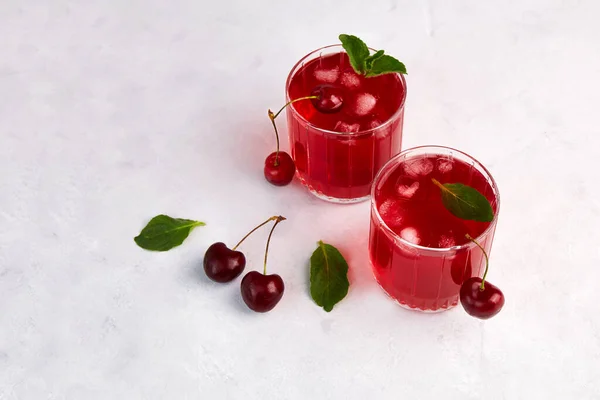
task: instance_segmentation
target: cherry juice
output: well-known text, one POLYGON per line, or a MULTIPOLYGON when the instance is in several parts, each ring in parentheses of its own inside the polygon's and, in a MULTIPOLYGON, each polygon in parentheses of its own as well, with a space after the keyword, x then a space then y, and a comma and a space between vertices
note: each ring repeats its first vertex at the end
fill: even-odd
POLYGON ((403 112, 406 89, 404 78, 398 74, 389 74, 368 78, 356 73, 350 64, 348 56, 341 46, 331 46, 311 53, 298 63, 289 76, 287 86, 287 99, 292 100, 310 95, 313 89, 321 84, 334 85, 341 90, 344 104, 339 112, 328 114, 317 111, 309 100, 296 102, 287 109, 288 126, 291 150, 300 180, 316 195, 327 200, 339 202, 351 202, 364 200, 369 196, 372 182, 379 169, 392 157, 401 151, 403 112))
POLYGON ((497 189, 492 178, 482 166, 464 153, 441 147, 421 147, 404 152, 389 163, 377 178, 373 191, 369 252, 374 274, 379 284, 390 296, 401 304, 410 308, 431 311, 446 309, 457 305, 460 286, 464 280, 472 276, 481 276, 485 267, 484 253, 466 238, 467 234, 477 239, 489 254, 495 229, 496 219, 491 223, 462 220, 449 212, 442 203, 440 189, 433 183, 432 178, 442 183, 460 183, 471 186, 487 197, 497 215, 499 205, 497 189))

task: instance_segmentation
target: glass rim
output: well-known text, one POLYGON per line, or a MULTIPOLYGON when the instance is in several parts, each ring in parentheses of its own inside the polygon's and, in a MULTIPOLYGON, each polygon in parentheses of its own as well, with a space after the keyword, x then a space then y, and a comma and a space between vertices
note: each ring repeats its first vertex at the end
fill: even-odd
MULTIPOLYGON (((385 121, 380 125, 375 128, 360 131, 353 133, 338 132, 318 127, 306 119, 291 105, 288 107, 296 117, 315 130, 325 134, 345 137, 349 137, 366 136, 380 129, 385 129, 395 121, 396 121, 403 111, 407 95, 407 88, 406 81, 403 74, 395 73, 398 77, 404 89, 404 91, 401 102, 397 110, 385 121)), ((343 49, 342 44, 332 44, 314 50, 302 57, 299 61, 295 63, 287 77, 286 82, 285 92, 286 104, 291 100, 289 94, 289 88, 293 77, 299 66, 309 57, 321 51, 338 47, 343 49)), ((369 48, 372 52, 377 50, 369 48)))
POLYGON ((486 167, 475 158, 464 152, 451 147, 438 145, 422 145, 403 150, 398 154, 390 159, 379 171, 373 180, 371 191, 371 211, 376 217, 382 229, 395 240, 410 248, 425 252, 437 253, 456 252, 463 249, 476 247, 477 245, 471 241, 463 244, 449 247, 439 248, 428 247, 415 244, 403 238, 392 230, 383 220, 376 205, 375 194, 377 185, 387 171, 398 164, 398 160, 409 152, 417 150, 431 150, 428 154, 444 154, 440 151, 452 151, 461 154, 474 162, 477 166, 483 170, 484 176, 490 184, 495 196, 496 204, 496 208, 493 219, 485 230, 474 239, 482 245, 482 238, 487 236, 494 228, 497 222, 500 209, 500 195, 496 181, 486 167))

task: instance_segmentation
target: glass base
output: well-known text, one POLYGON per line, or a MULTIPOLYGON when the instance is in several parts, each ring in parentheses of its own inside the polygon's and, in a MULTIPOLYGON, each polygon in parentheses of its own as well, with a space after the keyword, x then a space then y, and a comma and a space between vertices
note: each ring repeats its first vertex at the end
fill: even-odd
POLYGON ((322 200, 333 203, 338 204, 353 204, 363 202, 369 199, 371 195, 367 195, 359 198, 337 198, 331 197, 312 189, 313 188, 308 188, 310 193, 316 197, 322 200))
MULTIPOLYGON (((444 312, 452 309, 458 305, 458 303, 449 305, 448 307, 435 309, 435 310, 412 307, 406 304, 404 304, 397 300, 392 298, 398 305, 407 310, 423 313, 435 314, 444 312)), ((386 291, 386 295, 391 298, 387 292, 386 291)))
POLYGON ((338 198, 329 196, 322 193, 316 190, 311 186, 307 184, 297 172, 296 175, 299 180, 304 187, 306 187, 311 194, 320 199, 331 203, 340 204, 353 204, 363 202, 370 199, 370 193, 364 196, 356 198, 338 198))

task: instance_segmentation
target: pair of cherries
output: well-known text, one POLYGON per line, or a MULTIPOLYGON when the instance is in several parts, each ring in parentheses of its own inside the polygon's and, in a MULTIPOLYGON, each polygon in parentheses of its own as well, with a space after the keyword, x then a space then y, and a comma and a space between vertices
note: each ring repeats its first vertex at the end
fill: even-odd
POLYGON ((299 98, 291 101, 284 105, 276 114, 269 110, 268 115, 273 125, 275 131, 277 142, 277 150, 269 155, 265 160, 264 175, 267 181, 276 186, 284 186, 290 183, 294 176, 296 168, 292 157, 287 153, 279 150, 279 136, 275 122, 275 118, 288 106, 297 101, 310 100, 317 111, 327 114, 335 113, 340 111, 344 103, 342 89, 336 86, 324 84, 315 87, 311 92, 310 96, 299 98))
POLYGON ((233 249, 229 249, 223 242, 214 243, 206 251, 203 262, 205 274, 214 282, 225 283, 233 281, 244 271, 246 264, 245 255, 237 249, 243 242, 247 238, 258 229, 270 222, 275 221, 268 238, 265 253, 263 274, 257 271, 249 271, 241 281, 241 294, 244 302, 252 311, 264 313, 272 310, 282 298, 285 288, 283 280, 278 274, 266 274, 267 257, 270 241, 274 230, 278 223, 286 219, 282 216, 273 216, 249 232, 233 249))

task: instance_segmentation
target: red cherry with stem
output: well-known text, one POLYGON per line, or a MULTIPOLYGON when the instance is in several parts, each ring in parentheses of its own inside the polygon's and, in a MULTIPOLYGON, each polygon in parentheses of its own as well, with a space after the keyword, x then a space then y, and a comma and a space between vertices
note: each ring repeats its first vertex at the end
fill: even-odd
POLYGON ((296 170, 294 162, 291 156, 287 153, 280 150, 280 143, 278 131, 276 125, 275 120, 286 107, 298 101, 309 100, 316 98, 315 96, 308 96, 292 100, 285 104, 277 113, 273 113, 269 108, 268 115, 272 123, 276 137, 276 151, 268 156, 265 161, 264 170, 264 175, 267 181, 276 186, 284 186, 290 183, 293 179, 296 170))
POLYGON ((483 278, 476 277, 472 277, 463 282, 460 289, 460 300, 463 307, 468 314, 479 319, 488 319, 496 315, 501 310, 504 305, 505 301, 504 295, 500 289, 494 285, 485 281, 489 267, 489 261, 487 253, 477 241, 467 234, 466 237, 480 248, 484 254, 486 262, 486 266, 483 278))
POLYGON ((340 111, 344 103, 342 88, 335 86, 326 84, 322 84, 315 87, 311 92, 311 96, 315 97, 311 101, 315 108, 322 113, 330 114, 335 113, 340 111))
POLYGON ((275 152, 271 153, 265 160, 264 175, 267 181, 276 186, 284 186, 290 183, 293 179, 296 170, 294 162, 290 155, 286 152, 280 151, 279 153, 275 152))
POLYGON ((484 281, 478 277, 471 277, 461 285, 460 294, 461 303, 466 312, 471 316, 482 319, 488 319, 496 315, 503 307, 505 300, 504 296, 498 287, 486 281, 483 288, 484 281))
POLYGON ((246 262, 245 255, 241 252, 236 250, 243 242, 248 237, 257 230, 269 222, 277 219, 279 217, 273 216, 256 227, 243 237, 233 249, 229 249, 224 243, 218 242, 211 245, 206 251, 203 262, 204 270, 207 276, 213 281, 221 283, 230 282, 241 274, 245 268, 246 262))
POLYGON ((207 276, 213 281, 221 283, 230 282, 242 273, 246 264, 244 253, 230 249, 223 242, 218 242, 211 245, 207 250, 204 257, 204 270, 207 276))
POLYGON ((252 310, 256 312, 264 313, 273 309, 283 296, 284 288, 284 283, 281 277, 277 274, 265 275, 257 271, 251 271, 242 278, 241 289, 242 297, 247 306, 252 310))
POLYGON ((246 274, 241 282, 241 292, 242 298, 246 305, 253 311, 263 313, 272 310, 278 303, 281 299, 283 295, 285 287, 282 278, 276 274, 267 275, 266 269, 269 245, 274 230, 278 223, 286 219, 280 215, 276 220, 272 228, 268 238, 265 251, 264 266, 262 274, 256 271, 252 271, 246 274))

